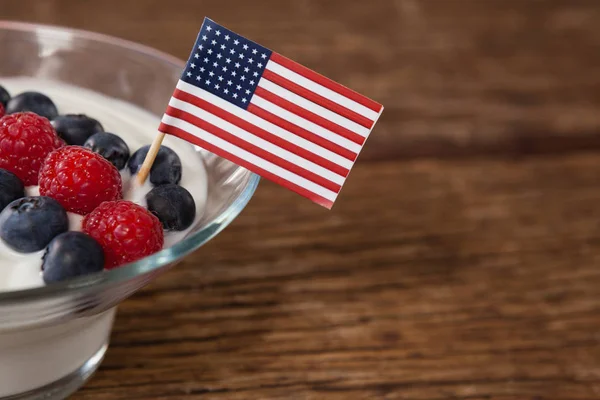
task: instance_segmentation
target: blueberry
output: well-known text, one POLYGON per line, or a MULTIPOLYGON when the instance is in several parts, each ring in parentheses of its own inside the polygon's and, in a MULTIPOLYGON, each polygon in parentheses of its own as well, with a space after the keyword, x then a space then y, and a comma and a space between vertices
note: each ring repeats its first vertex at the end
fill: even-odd
POLYGON ((165 230, 170 230, 181 231, 187 229, 194 221, 196 214, 196 207, 195 202, 191 194, 183 187, 173 184, 167 184, 153 188, 146 196, 147 208, 159 218, 165 230))
POLYGON ((56 200, 48 197, 24 197, 10 203, 0 214, 0 236, 9 247, 17 252, 26 253, 36 252, 45 248, 54 237, 68 230, 69 222, 66 211, 56 200))
POLYGON ((0 169, 0 212, 10 203, 16 200, 25 196, 24 190, 24 186, 22 182, 17 176, 10 172, 4 169, 0 169))
POLYGON ((7 104, 11 97, 8 91, 2 86, 0 86, 0 102, 6 109, 7 104))
POLYGON ((43 94, 38 92, 24 92, 10 99, 7 104, 6 109, 6 113, 9 114, 28 111, 32 112, 51 120, 58 116, 58 112, 57 108, 50 98, 43 94))
POLYGON ((63 233, 55 237, 50 243, 43 258, 42 270, 45 283, 49 283, 62 281, 84 275, 102 271, 104 267, 104 255, 102 247, 96 240, 84 233, 72 231, 63 233))
POLYGON ((118 136, 114 134, 106 132, 100 132, 94 134, 82 145, 101 155, 114 165, 118 170, 122 170, 125 166, 130 155, 130 151, 126 143, 118 136))
MULTIPOLYGON (((182 173, 182 166, 179 156, 171 149, 165 146, 161 146, 150 173, 150 182, 156 186, 166 184, 177 184, 180 182, 182 173)), ((129 169, 132 175, 136 174, 141 166, 149 150, 150 146, 144 146, 135 152, 128 162, 129 169)))
POLYGON ((70 145, 75 145, 82 146, 90 136, 98 132, 102 132, 104 130, 100 122, 83 114, 67 114, 58 116, 52 120, 52 124, 58 135, 70 145))

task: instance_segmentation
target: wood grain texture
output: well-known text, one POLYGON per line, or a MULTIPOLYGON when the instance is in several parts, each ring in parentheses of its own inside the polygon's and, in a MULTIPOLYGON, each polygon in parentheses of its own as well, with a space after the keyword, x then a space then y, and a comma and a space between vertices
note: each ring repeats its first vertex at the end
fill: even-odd
POLYGON ((498 399, 600 399, 600 225, 600 95, 600 3, 594 0, 376 0, 365 2, 339 0, 257 1, 160 1, 0 0, 0 16, 90 29, 138 41, 185 58, 204 14, 383 103, 387 109, 331 213, 264 181, 245 212, 220 236, 120 307, 108 357, 92 381, 73 398, 83 400, 174 399, 498 399))

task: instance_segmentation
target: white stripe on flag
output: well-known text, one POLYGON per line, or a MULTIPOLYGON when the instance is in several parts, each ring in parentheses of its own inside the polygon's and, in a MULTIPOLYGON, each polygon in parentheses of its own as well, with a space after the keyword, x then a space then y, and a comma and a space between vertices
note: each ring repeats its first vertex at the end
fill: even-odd
POLYGON ((331 111, 274 83, 262 77, 259 81, 258 86, 288 101, 334 123, 360 135, 366 138, 369 134, 370 130, 352 121, 341 115, 331 111))
MULTIPOLYGON (((339 155, 316 144, 298 136, 251 113, 228 102, 204 90, 180 80, 177 85, 177 88, 182 91, 193 95, 219 107, 236 116, 272 134, 326 159, 347 169, 349 169, 353 166, 353 162, 339 155)), ((353 142, 344 139, 342 140, 329 140, 357 154, 360 150, 360 146, 353 142)), ((333 133, 329 133, 337 139, 341 137, 333 133)), ((324 137, 322 134, 318 136, 324 137)))
POLYGON ((172 117, 168 115, 164 115, 162 121, 164 124, 181 129, 209 143, 260 168, 280 177, 324 198, 333 202, 338 194, 295 174, 268 161, 234 145, 194 125, 180 119, 172 117))
POLYGON ((351 141, 329 130, 288 111, 277 105, 255 94, 251 99, 251 103, 256 105, 283 119, 307 130, 331 142, 339 145, 357 154, 361 151, 361 145, 351 141))
POLYGON ((265 68, 325 98, 361 115, 362 115, 372 121, 376 121, 380 114, 362 105, 319 84, 271 60, 269 60, 265 68))
MULTIPOLYGON (((171 98, 169 105, 175 108, 189 113, 215 126, 224 130, 249 143, 259 147, 268 152, 301 167, 334 183, 341 185, 344 183, 345 178, 333 172, 299 156, 274 144, 254 135, 251 133, 213 114, 193 105, 175 98, 171 98)), ((229 106, 238 108, 234 105, 229 106)))

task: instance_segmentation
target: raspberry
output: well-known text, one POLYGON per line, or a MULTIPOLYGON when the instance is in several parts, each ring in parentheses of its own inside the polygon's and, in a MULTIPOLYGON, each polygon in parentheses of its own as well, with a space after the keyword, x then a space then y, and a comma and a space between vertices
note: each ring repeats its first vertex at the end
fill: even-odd
POLYGON ((0 102, 0 118, 4 116, 5 114, 5 109, 4 104, 3 106, 0 102))
POLYGON ((78 146, 65 146, 49 154, 40 170, 39 175, 40 195, 56 199, 66 210, 83 215, 88 214, 105 201, 117 200, 122 198, 122 183, 119 171, 109 162, 100 155, 88 149, 78 146))
POLYGON ((109 269, 117 267, 126 263, 135 261, 161 250, 164 243, 164 234, 162 225, 158 218, 143 207, 126 200, 105 202, 85 217, 82 224, 84 232, 97 240, 104 249, 105 259, 105 268, 109 269))
POLYGON ((18 176, 26 186, 37 185, 38 181, 38 173, 47 155, 54 150, 60 148, 63 144, 54 130, 48 119, 29 112, 6 115, 0 119, 0 168, 8 170, 18 176))

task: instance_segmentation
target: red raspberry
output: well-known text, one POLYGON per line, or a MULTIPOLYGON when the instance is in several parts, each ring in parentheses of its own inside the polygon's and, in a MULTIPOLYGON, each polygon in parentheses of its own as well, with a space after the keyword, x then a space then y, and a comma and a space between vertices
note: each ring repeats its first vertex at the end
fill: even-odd
POLYGON ((8 170, 18 176, 26 186, 38 184, 38 173, 46 157, 49 153, 63 145, 49 121, 45 118, 29 112, 11 114, 0 118, 0 168, 8 170))
POLYGON ((105 202, 85 217, 82 224, 83 231, 98 241, 104 249, 105 257, 105 268, 109 269, 117 267, 126 263, 138 260, 161 250, 164 243, 164 234, 162 225, 158 218, 143 207, 126 200, 105 202))
POLYGON ((5 114, 5 109, 4 105, 0 103, 0 118, 4 116, 5 114))
POLYGON ((78 146, 66 146, 49 154, 40 170, 39 176, 40 194, 56 199, 66 210, 83 215, 88 214, 105 201, 117 200, 122 198, 122 183, 120 173, 113 165, 100 155, 86 148, 78 146))

